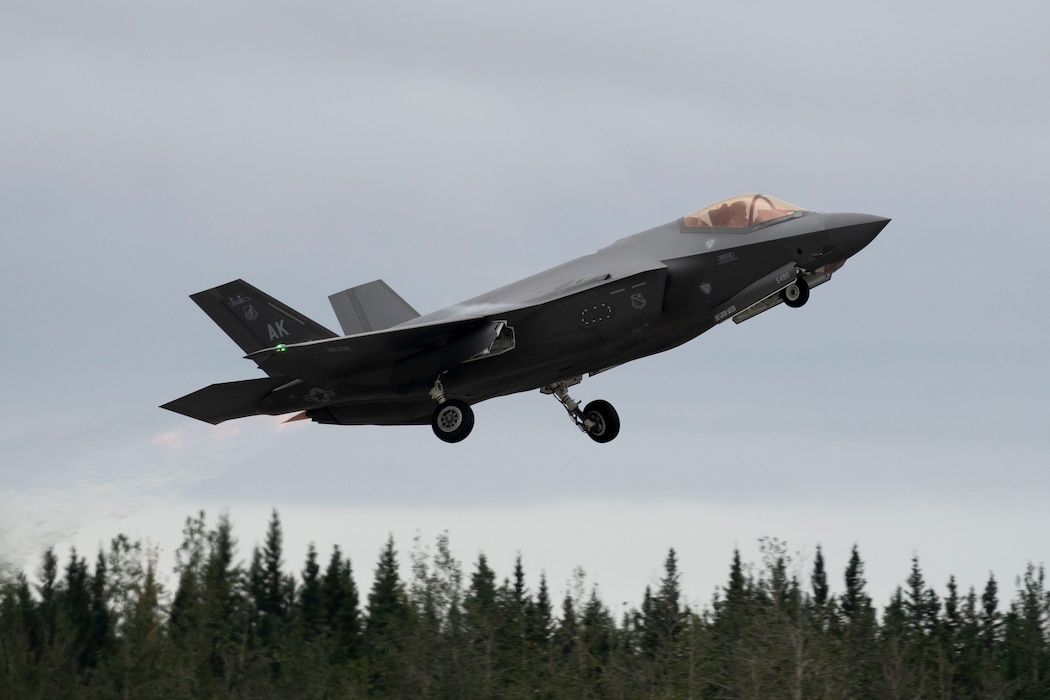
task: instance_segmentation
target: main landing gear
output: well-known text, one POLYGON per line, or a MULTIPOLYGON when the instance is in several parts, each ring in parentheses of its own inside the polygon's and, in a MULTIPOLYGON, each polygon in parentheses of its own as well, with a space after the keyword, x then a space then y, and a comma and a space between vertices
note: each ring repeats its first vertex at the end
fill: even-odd
POLYGON ((797 308, 801 307, 808 301, 810 294, 810 286, 801 275, 794 282, 783 289, 780 293, 781 297, 786 305, 793 308, 797 308))
MULTIPOLYGON (((581 410, 578 403, 568 393, 568 387, 579 383, 583 378, 576 378, 559 382, 541 388, 542 393, 554 395, 564 407, 575 424, 595 442, 608 443, 619 434, 620 424, 617 412, 611 404, 603 400, 592 401, 581 410)), ((474 426, 474 412, 468 404, 460 400, 446 398, 440 378, 431 386, 429 396, 438 403, 432 415, 431 423, 434 434, 444 442, 455 443, 464 440, 471 432, 474 426)))
POLYGON ((541 388, 542 393, 554 395, 564 407, 575 424, 593 440, 599 443, 608 443, 618 435, 620 428, 620 423, 618 415, 614 407, 605 400, 593 400, 580 411, 579 404, 568 393, 568 387, 580 383, 582 377, 577 377, 572 379, 555 383, 541 388))
POLYGON ((470 433, 474 426, 474 413, 470 406, 461 400, 445 398, 442 384, 439 378, 430 389, 430 397, 438 403, 431 420, 433 431, 438 438, 449 443, 454 443, 464 440, 470 433))

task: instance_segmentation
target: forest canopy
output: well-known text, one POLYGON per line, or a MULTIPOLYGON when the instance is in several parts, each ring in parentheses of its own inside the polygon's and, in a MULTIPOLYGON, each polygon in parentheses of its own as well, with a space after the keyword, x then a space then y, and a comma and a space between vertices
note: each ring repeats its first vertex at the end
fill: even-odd
POLYGON ((535 591, 528 588, 520 554, 512 571, 498 576, 483 553, 467 568, 454 556, 446 533, 429 547, 416 540, 405 573, 392 536, 380 551, 367 592, 358 590, 351 561, 337 545, 323 560, 312 544, 300 569, 291 571, 284 562, 281 522, 274 510, 263 543, 242 563, 229 517, 222 516, 209 528, 203 512, 187 519, 176 557, 174 589, 167 591, 158 579, 157 552, 120 534, 90 564, 74 549, 64 561, 49 548, 33 584, 23 572, 8 576, 0 584, 0 697, 115 697, 582 698, 1050 698, 1049 599, 1042 566, 1028 565, 1008 600, 1000 601, 999 584, 992 576, 978 589, 961 590, 953 576, 940 593, 927 583, 916 556, 908 576, 881 608, 867 594, 864 564, 855 545, 844 573, 831 575, 819 546, 807 576, 799 575, 783 542, 769 537, 761 541, 762 562, 745 565, 736 551, 724 582, 705 606, 686 606, 674 549, 667 551, 660 583, 640 591, 640 603, 615 616, 581 572, 561 600, 553 600, 544 575, 535 591))

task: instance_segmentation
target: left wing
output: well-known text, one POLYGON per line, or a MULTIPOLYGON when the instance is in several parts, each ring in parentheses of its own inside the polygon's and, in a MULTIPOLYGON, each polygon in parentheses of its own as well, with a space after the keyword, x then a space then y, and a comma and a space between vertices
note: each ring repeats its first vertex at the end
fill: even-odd
POLYGON ((427 386, 443 372, 487 350, 498 337, 500 323, 482 318, 469 318, 464 320, 401 327, 344 337, 271 347, 246 355, 268 374, 299 378, 317 386, 327 388, 342 384, 387 386, 403 393, 427 386))

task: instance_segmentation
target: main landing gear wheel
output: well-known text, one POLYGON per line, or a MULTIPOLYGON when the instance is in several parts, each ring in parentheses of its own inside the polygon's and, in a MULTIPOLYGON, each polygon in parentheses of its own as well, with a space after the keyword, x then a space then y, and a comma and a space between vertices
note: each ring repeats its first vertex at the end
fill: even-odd
POLYGON ((783 300, 786 305, 793 308, 797 308, 801 307, 808 301, 810 294, 810 287, 804 278, 800 277, 796 279, 796 281, 783 289, 780 293, 783 300))
POLYGON ((618 435, 620 428, 620 422, 617 411, 609 402, 602 400, 596 400, 591 402, 584 408, 583 413, 587 420, 594 424, 586 431, 591 439, 599 443, 608 443, 618 435))
POLYGON ((432 416, 432 425, 433 431, 438 438, 449 443, 455 443, 463 440, 470 434, 474 425, 474 414, 469 405, 462 401, 454 399, 449 399, 438 405, 432 416))

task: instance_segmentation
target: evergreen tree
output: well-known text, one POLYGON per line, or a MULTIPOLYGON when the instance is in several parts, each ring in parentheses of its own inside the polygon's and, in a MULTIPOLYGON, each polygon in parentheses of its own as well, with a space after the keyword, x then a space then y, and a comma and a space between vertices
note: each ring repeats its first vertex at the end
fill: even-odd
POLYGON ((261 606, 265 597, 265 578, 262 561, 262 553, 259 547, 255 546, 252 551, 251 560, 242 585, 247 593, 247 623, 248 645, 252 648, 260 647, 262 643, 261 638, 262 617, 261 606))
POLYGON ((934 670, 937 666, 934 649, 934 636, 938 626, 940 605, 938 597, 933 590, 926 587, 917 556, 913 556, 911 570, 907 580, 907 587, 903 600, 903 609, 905 625, 906 652, 911 675, 912 692, 920 695, 933 685, 934 670))
POLYGON ((1003 642, 1007 671, 1016 684, 1015 697, 1024 700, 1050 698, 1050 657, 1047 646, 1048 600, 1045 584, 1045 574, 1043 568, 1029 563, 1023 576, 1018 582, 1018 590, 1005 621, 1003 642))
POLYGON ((573 599, 571 594, 567 592, 562 602, 562 613, 553 634, 553 653, 551 657, 551 678, 555 686, 569 689, 577 687, 571 682, 579 677, 579 671, 577 645, 579 632, 577 616, 573 599))
POLYGON ((670 548, 666 557, 664 575, 660 582, 660 587, 657 595, 653 603, 653 618, 652 622, 662 654, 669 654, 681 631, 684 615, 681 603, 680 578, 675 550, 670 548))
POLYGON ((845 589, 839 601, 838 610, 840 617, 837 627, 840 631, 842 646, 841 653, 843 685, 848 698, 871 698, 879 696, 873 690, 880 675, 876 656, 875 641, 878 628, 875 610, 867 593, 863 562, 860 556, 858 547, 854 544, 844 576, 845 589))
POLYGON ((207 536, 204 511, 200 511, 197 517, 187 517, 183 530, 183 541, 175 554, 176 562, 175 572, 178 577, 178 583, 171 607, 171 632, 175 641, 186 653, 188 659, 187 663, 192 667, 196 667, 198 661, 189 659, 197 654, 197 642, 196 637, 202 616, 203 568, 207 550, 207 536))
POLYGON ((403 666, 403 642, 410 632, 411 611, 408 605, 404 587, 400 577, 393 537, 390 536, 380 554, 371 590, 368 597, 367 614, 363 637, 369 660, 369 680, 371 688, 380 694, 396 694, 406 678, 403 666))
POLYGON ((18 572, 13 579, 0 582, 0 697, 8 698, 31 697, 36 694, 34 673, 39 641, 38 620, 25 574, 18 572))
POLYGON ((863 627, 865 633, 871 630, 866 629, 873 619, 873 613, 872 602, 865 591, 866 581, 864 577, 864 566, 859 554, 858 547, 854 544, 845 574, 845 591, 841 599, 840 611, 844 619, 844 627, 852 629, 863 627))
POLYGON ((122 638, 123 654, 114 663, 114 671, 120 674, 111 680, 125 697, 154 697, 170 693, 170 689, 164 678, 166 655, 171 653, 165 645, 163 617, 160 609, 161 587, 156 579, 156 555, 154 551, 149 559, 139 595, 124 627, 122 638))
MULTIPOLYGON (((259 602, 259 608, 264 620, 270 620, 269 630, 272 634, 280 620, 285 617, 284 600, 284 590, 282 569, 283 563, 283 534, 277 510, 273 508, 262 553, 262 596, 259 602)), ((264 633, 264 638, 270 641, 264 633)))
POLYGON ((667 683, 668 676, 675 657, 677 643, 682 631, 685 616, 681 603, 680 578, 675 550, 670 548, 664 563, 664 574, 655 595, 648 586, 645 590, 641 611, 637 624, 639 628, 637 634, 640 649, 649 661, 649 669, 644 675, 653 689, 667 683))
MULTIPOLYGON (((613 688, 618 684, 610 665, 610 661, 617 646, 615 624, 608 610, 598 597, 597 588, 592 588, 591 594, 583 608, 579 623, 579 647, 582 657, 582 670, 584 687, 590 697, 609 697, 613 688)), ((670 664, 669 656, 665 661, 670 664)))
POLYGON ((61 597, 63 617, 72 628, 73 644, 77 670, 82 672, 92 665, 93 657, 90 648, 91 623, 89 577, 86 560, 78 557, 75 547, 71 549, 70 559, 65 571, 64 591, 61 597))
POLYGON ((981 644, 988 657, 995 657, 1000 639, 1001 617, 999 612, 998 587, 994 575, 990 575, 981 597, 981 614, 979 623, 981 644))
POLYGON ((762 539, 763 569, 744 565, 735 551, 727 583, 718 589, 711 607, 696 614, 685 608, 676 553, 669 550, 660 584, 647 588, 640 609, 626 609, 619 624, 578 568, 555 621, 545 575, 541 576, 535 599, 530 595, 520 554, 500 586, 487 558, 479 556, 467 586, 442 534, 433 558, 417 546, 410 588, 401 581, 392 537, 380 553, 363 623, 349 562, 336 546, 323 577, 312 544, 299 580, 282 570, 280 528, 274 512, 263 548, 256 547, 246 572, 235 563, 235 543, 227 517, 207 531, 202 515, 189 519, 176 558, 177 588, 170 604, 156 577, 156 553, 121 535, 99 557, 93 573, 75 549, 61 567, 53 549, 45 552, 35 588, 21 574, 0 581, 0 697, 278 697, 733 698, 928 698, 1029 700, 1050 697, 1050 599, 1042 567, 1027 566, 1005 615, 1000 612, 996 579, 962 596, 953 576, 942 599, 926 584, 917 558, 878 619, 865 589, 864 567, 854 546, 841 597, 829 594, 822 551, 818 553, 809 587, 803 592, 782 541, 762 539), (277 621, 279 633, 263 643, 260 629, 277 621))
POLYGON ((811 578, 813 603, 819 608, 823 609, 828 604, 829 590, 825 568, 825 563, 820 544, 816 549, 813 572, 811 578))
POLYGON ((48 548, 44 554, 39 577, 41 583, 36 587, 41 601, 38 606, 43 648, 51 647, 55 639, 57 622, 57 591, 58 559, 54 552, 53 548, 48 548))
POLYGON ((545 574, 541 573, 540 582, 536 597, 535 605, 530 608, 530 615, 528 628, 530 640, 535 647, 546 652, 549 644, 554 622, 549 590, 545 574))
POLYGON ((302 576, 302 583, 298 596, 298 604, 302 633, 306 639, 311 640, 316 638, 320 630, 323 620, 323 598, 321 582, 319 576, 320 568, 317 562, 317 553, 313 543, 310 543, 302 576))
POLYGON ((908 619, 902 590, 898 586, 884 612, 881 632, 882 662, 882 669, 886 684, 886 691, 883 695, 894 700, 914 697, 913 670, 909 663, 913 659, 909 653, 909 640, 908 619))
POLYGON ((280 675, 282 667, 277 647, 281 644, 285 630, 286 608, 286 586, 282 570, 283 562, 283 534, 277 509, 272 509, 262 552, 261 569, 261 578, 257 592, 260 596, 257 600, 259 640, 266 651, 271 674, 275 679, 280 675))
POLYGON ((239 616, 240 600, 237 588, 240 572, 234 563, 236 545, 228 515, 224 513, 219 518, 216 528, 208 533, 208 550, 202 573, 201 612, 205 645, 208 651, 208 664, 211 675, 225 691, 231 690, 241 670, 240 660, 243 637, 239 616))
POLYGON ((464 611, 463 622, 469 645, 468 650, 472 671, 467 673, 477 681, 477 686, 471 691, 481 697, 487 697, 495 694, 495 690, 501 683, 497 644, 497 639, 500 623, 500 610, 497 604, 497 593, 495 583, 495 574, 488 564, 485 555, 480 553, 464 601, 464 611))
POLYGON ((321 587, 321 594, 325 624, 334 641, 334 661, 339 662, 355 658, 359 655, 361 626, 358 592, 353 577, 350 559, 343 559, 338 544, 333 550, 321 587))
POLYGON ((912 560, 912 567, 907 582, 907 589, 904 601, 904 609, 906 617, 906 624, 910 637, 918 649, 928 650, 930 645, 925 642, 933 637, 937 629, 939 620, 940 603, 937 594, 931 589, 926 587, 923 575, 919 563, 918 557, 914 556, 912 560))
MULTIPOLYGON (((980 697, 980 690, 983 684, 980 654, 978 605, 975 589, 971 586, 960 604, 958 629, 955 634, 958 663, 955 675, 955 686, 958 691, 958 698, 967 699, 980 697)), ((947 620, 949 607, 946 602, 946 618, 947 620)))
POLYGON ((936 633, 937 686, 939 694, 950 697, 957 694, 955 691, 962 662, 960 640, 964 623, 957 583, 954 576, 950 576, 947 586, 948 592, 943 604, 943 615, 936 633))
MULTIPOLYGON (((714 599, 711 632, 715 658, 712 664, 712 674, 709 680, 711 694, 715 697, 736 697, 745 694, 745 686, 753 685, 751 671, 757 664, 750 643, 754 637, 750 632, 762 623, 757 619, 758 607, 753 582, 745 575, 739 549, 734 549, 728 583, 721 589, 721 596, 714 599)), ((751 693, 759 692, 752 688, 751 693)))

